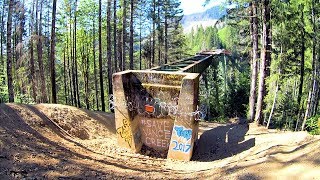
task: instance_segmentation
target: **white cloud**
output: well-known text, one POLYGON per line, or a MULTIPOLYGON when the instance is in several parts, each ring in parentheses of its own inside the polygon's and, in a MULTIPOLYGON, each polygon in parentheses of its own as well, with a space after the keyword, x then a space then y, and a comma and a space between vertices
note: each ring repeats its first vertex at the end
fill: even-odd
POLYGON ((202 12, 212 7, 212 6, 221 5, 226 0, 211 0, 209 4, 204 7, 203 5, 205 1, 206 0, 181 0, 181 4, 180 6, 183 10, 185 15, 201 12, 202 12))

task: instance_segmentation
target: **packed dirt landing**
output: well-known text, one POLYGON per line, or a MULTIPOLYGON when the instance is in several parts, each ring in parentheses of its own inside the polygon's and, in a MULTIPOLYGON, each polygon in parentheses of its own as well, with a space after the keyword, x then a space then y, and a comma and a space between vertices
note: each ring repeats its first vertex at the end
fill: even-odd
POLYGON ((305 132, 283 132, 270 130, 250 124, 232 123, 228 124, 200 123, 200 134, 191 162, 176 161, 147 156, 150 152, 144 151, 145 155, 131 153, 117 146, 114 119, 113 115, 100 112, 94 112, 63 105, 40 104, 35 106, 16 104, 0 104, 0 179, 43 178, 48 179, 81 178, 86 179, 90 178, 111 179, 138 178, 158 179, 162 178, 169 179, 180 179, 184 178, 197 179, 314 179, 320 179, 320 136, 310 136, 305 132))

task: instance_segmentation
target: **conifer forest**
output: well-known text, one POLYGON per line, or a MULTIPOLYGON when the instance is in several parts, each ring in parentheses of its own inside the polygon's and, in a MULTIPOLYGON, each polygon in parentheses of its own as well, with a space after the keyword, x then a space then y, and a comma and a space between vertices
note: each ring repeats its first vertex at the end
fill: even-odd
POLYGON ((320 80, 320 0, 229 0, 222 5, 228 7, 224 15, 210 26, 195 26, 189 31, 185 31, 181 23, 184 13, 178 0, 0 0, 0 6, 0 103, 38 104, 42 103, 63 104, 96 111, 110 111, 110 100, 112 96, 112 74, 126 70, 142 70, 165 64, 193 56, 197 53, 205 50, 226 49, 232 53, 212 63, 202 75, 200 83, 200 103, 205 107, 206 115, 203 120, 223 122, 230 118, 237 117, 246 118, 248 122, 255 122, 268 128, 297 131, 306 130, 314 134, 320 134, 319 84, 320 80))

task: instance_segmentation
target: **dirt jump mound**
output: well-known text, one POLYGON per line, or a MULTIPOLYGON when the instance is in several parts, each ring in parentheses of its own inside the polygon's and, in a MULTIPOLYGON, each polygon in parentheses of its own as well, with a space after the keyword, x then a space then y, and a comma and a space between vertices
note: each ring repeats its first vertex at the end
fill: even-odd
POLYGON ((193 179, 270 179, 277 177, 283 179, 316 179, 320 177, 320 137, 310 135, 305 132, 283 132, 275 130, 269 130, 252 124, 248 125, 235 123, 223 124, 200 122, 199 127, 199 139, 195 144, 193 156, 189 162, 165 159, 144 147, 140 154, 132 153, 118 146, 114 119, 114 115, 102 112, 94 112, 63 105, 42 104, 36 105, 10 104, 0 104, 0 179, 34 179, 68 179, 72 178, 95 179, 161 179, 165 178, 172 179, 180 179, 184 178, 193 179))

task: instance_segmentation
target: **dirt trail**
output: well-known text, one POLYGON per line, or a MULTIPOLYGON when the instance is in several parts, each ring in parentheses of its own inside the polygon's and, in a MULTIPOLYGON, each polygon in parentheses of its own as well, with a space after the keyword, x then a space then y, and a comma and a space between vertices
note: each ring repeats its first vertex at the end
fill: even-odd
POLYGON ((194 155, 191 162, 183 162, 151 157, 141 154, 135 154, 118 147, 116 141, 114 118, 112 114, 88 111, 68 106, 45 104, 34 105, 8 104, 0 104, 0 179, 42 178, 49 179, 81 178, 86 179, 90 178, 111 179, 138 178, 145 179, 181 179, 185 178, 196 179, 301 179, 320 179, 320 136, 310 136, 305 132, 283 132, 270 130, 250 124, 249 128, 246 124, 218 124, 201 122, 200 127, 200 138, 194 150, 194 155))

